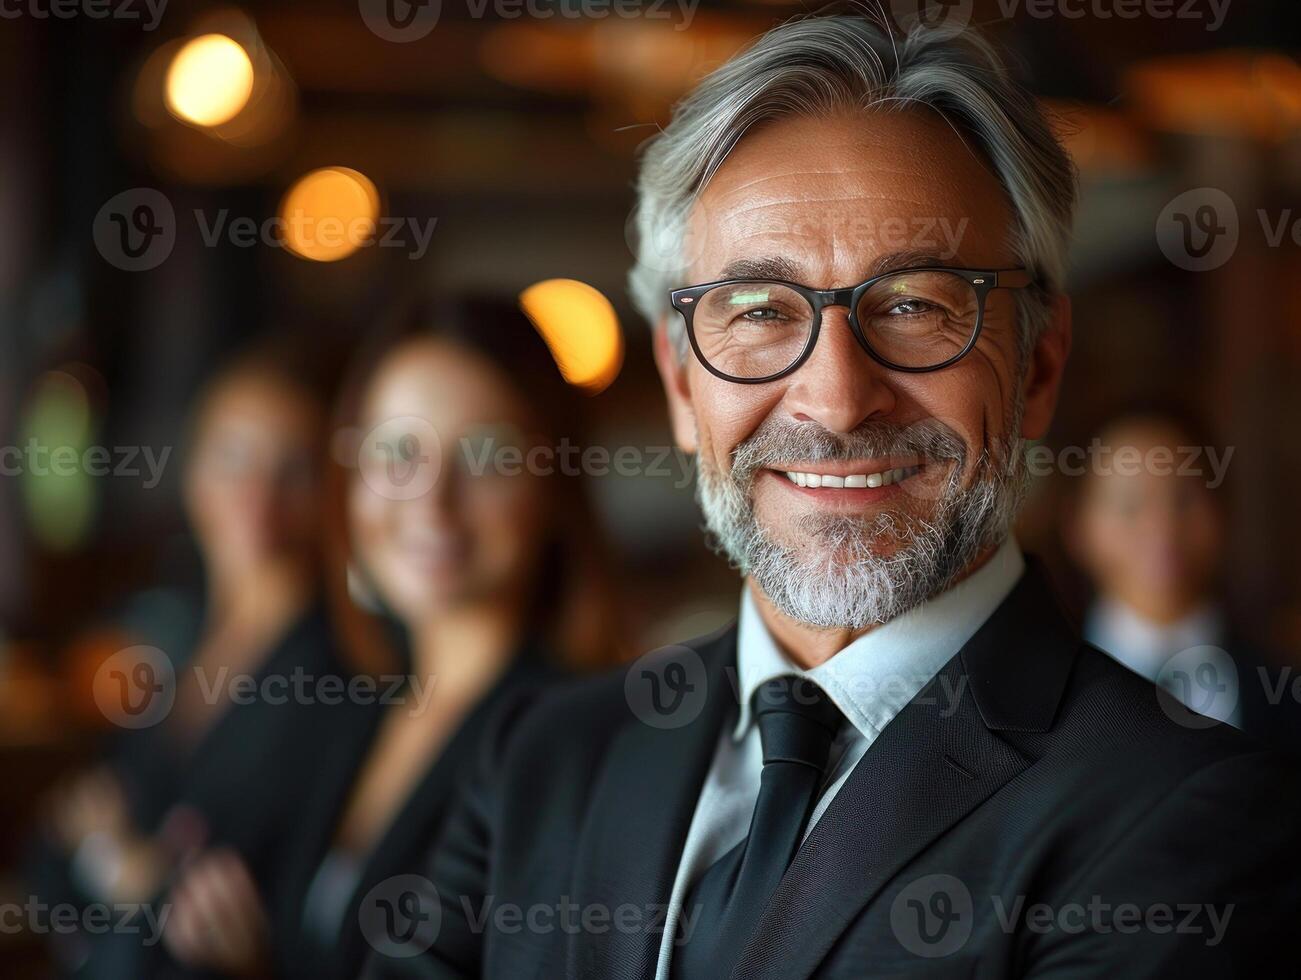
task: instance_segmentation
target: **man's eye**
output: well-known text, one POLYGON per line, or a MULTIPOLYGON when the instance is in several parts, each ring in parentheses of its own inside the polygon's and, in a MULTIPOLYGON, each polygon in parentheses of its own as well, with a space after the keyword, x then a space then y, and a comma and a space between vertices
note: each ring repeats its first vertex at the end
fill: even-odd
POLYGON ((746 310, 740 314, 740 319, 746 320, 752 322, 760 322, 777 320, 782 318, 781 311, 773 307, 762 307, 746 310))
POLYGON ((893 315, 920 315, 936 311, 936 307, 922 300, 914 299, 897 300, 886 312, 893 315))

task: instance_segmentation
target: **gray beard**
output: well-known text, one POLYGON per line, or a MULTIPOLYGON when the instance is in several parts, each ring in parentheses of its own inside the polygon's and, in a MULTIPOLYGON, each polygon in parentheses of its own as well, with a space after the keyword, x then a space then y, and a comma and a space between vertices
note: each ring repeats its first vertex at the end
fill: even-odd
MULTIPOLYGON (((1029 475, 1019 438, 1001 453, 985 448, 974 462, 970 486, 960 486, 967 467, 967 446, 951 428, 934 420, 904 429, 881 422, 866 423, 847 435, 834 434, 816 423, 773 417, 734 451, 731 471, 725 475, 700 456, 697 496, 714 549, 755 582, 776 608, 789 617, 818 628, 860 630, 896 618, 949 588, 983 553, 1005 541, 1029 486, 1029 475), (805 540, 798 549, 780 544, 756 521, 752 499, 753 478, 760 469, 788 461, 826 462, 889 456, 919 456, 928 467, 953 463, 929 516, 921 517, 902 511, 884 511, 869 520, 839 514, 801 517, 792 530, 805 540), (887 556, 877 554, 883 544, 896 545, 887 556)), ((1010 411, 1005 432, 1019 432, 1021 404, 1010 411)))

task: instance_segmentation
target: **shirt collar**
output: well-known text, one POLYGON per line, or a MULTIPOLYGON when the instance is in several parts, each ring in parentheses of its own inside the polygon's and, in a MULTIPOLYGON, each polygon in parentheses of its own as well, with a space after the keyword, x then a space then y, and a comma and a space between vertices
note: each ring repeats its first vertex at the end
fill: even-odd
POLYGON ((1011 535, 980 569, 938 596, 863 635, 816 668, 805 670, 792 663, 774 640, 763 621, 749 588, 743 591, 737 637, 740 715, 733 735, 738 741, 746 735, 752 722, 751 705, 754 693, 764 682, 783 675, 805 676, 816 682, 862 735, 872 740, 937 672, 957 653, 1014 588, 1025 567, 1023 554, 1011 535))
POLYGON ((1183 650, 1204 645, 1218 645, 1224 642, 1225 622, 1222 610, 1213 603, 1207 603, 1176 622, 1165 624, 1153 623, 1119 600, 1103 598, 1096 603, 1087 616, 1084 631, 1085 639, 1140 675, 1154 682, 1168 658, 1183 650))

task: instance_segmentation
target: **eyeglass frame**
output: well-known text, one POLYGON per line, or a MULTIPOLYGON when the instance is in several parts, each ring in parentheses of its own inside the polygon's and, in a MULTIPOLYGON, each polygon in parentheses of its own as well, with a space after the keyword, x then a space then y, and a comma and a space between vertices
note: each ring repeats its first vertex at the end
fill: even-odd
POLYGON ((854 286, 838 289, 820 290, 782 279, 745 277, 722 280, 671 290, 670 303, 683 318, 691 347, 704 369, 722 380, 740 384, 759 384, 778 380, 792 373, 806 362, 816 345, 822 323, 822 311, 827 307, 842 306, 847 308, 850 329, 857 342, 871 358, 888 369, 913 374, 928 373, 946 368, 965 357, 975 346, 983 329, 986 298, 991 290, 999 288, 1020 289, 1035 285, 1035 276, 1027 269, 976 269, 936 266, 925 266, 894 270, 874 276, 854 286), (927 367, 907 367, 893 363, 874 351, 864 335, 857 313, 858 302, 874 284, 889 277, 921 272, 941 272, 955 274, 972 286, 977 298, 977 319, 969 341, 961 351, 939 364, 927 367), (770 283, 788 288, 799 294, 808 302, 813 314, 813 322, 804 349, 790 365, 777 373, 757 378, 745 378, 729 375, 714 367, 704 355, 696 339, 693 320, 696 301, 713 288, 748 283, 770 283))

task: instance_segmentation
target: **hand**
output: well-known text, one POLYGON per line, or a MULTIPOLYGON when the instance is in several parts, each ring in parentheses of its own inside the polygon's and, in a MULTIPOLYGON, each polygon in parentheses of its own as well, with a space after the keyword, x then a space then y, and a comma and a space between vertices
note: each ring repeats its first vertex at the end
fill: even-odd
POLYGON ((114 838, 124 838, 130 835, 132 826, 124 792, 116 776, 105 766, 79 774, 53 790, 49 802, 50 822, 56 837, 68 851, 75 851, 90 834, 104 834, 114 838))
POLYGON ((243 859, 234 851, 223 849, 204 853, 183 870, 170 895, 172 910, 165 927, 164 942, 173 956, 187 966, 207 968, 238 976, 258 976, 266 971, 268 926, 257 887, 243 859))

